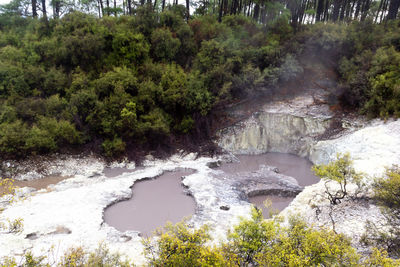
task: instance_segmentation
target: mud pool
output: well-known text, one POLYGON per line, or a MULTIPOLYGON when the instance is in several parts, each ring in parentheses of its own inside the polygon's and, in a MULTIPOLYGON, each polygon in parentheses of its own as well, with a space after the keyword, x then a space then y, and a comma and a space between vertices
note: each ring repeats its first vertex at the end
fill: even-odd
MULTIPOLYGON (((150 236, 158 228, 163 226, 167 222, 175 223, 180 221, 185 218, 192 216, 195 212, 196 206, 194 199, 190 196, 181 183, 182 177, 192 174, 194 171, 186 170, 176 170, 178 171, 167 172, 156 178, 139 181, 134 184, 132 188, 132 197, 127 200, 121 201, 111 205, 105 209, 104 216, 104 221, 109 225, 122 232, 127 231, 137 231, 141 232, 142 236, 150 236)), ((268 184, 268 179, 271 179, 271 173, 276 174, 278 179, 280 174, 295 178, 299 186, 304 186, 316 183, 319 179, 312 174, 311 169, 312 164, 307 160, 294 155, 281 153, 267 153, 259 155, 240 155, 236 157, 237 161, 229 163, 225 163, 217 169, 221 172, 214 176, 215 180, 224 179, 233 182, 239 177, 251 177, 249 181, 255 178, 251 176, 253 172, 260 172, 256 179, 263 180, 268 184)), ((264 216, 268 219, 271 210, 278 212, 282 210, 290 204, 297 192, 288 195, 286 191, 279 192, 275 190, 277 194, 264 194, 252 191, 248 195, 249 202, 264 210, 264 216), (271 205, 270 209, 263 204, 267 198, 271 201, 271 205)), ((129 171, 122 168, 109 168, 104 172, 107 177, 116 177, 129 171)), ((223 207, 220 209, 225 209, 228 207, 223 207)))
POLYGON ((311 169, 313 164, 308 160, 295 155, 283 153, 276 153, 272 152, 258 155, 240 155, 236 156, 239 162, 234 162, 225 164, 219 168, 227 173, 238 173, 256 171, 263 165, 278 168, 275 170, 279 173, 295 178, 300 186, 305 186, 313 184, 319 181, 319 178, 314 175, 311 169))
POLYGON ((140 231, 143 236, 150 236, 155 229, 162 226, 167 222, 176 223, 187 217, 193 215, 195 211, 195 203, 193 198, 184 192, 184 188, 181 183, 181 177, 194 173, 189 170, 179 170, 181 171, 166 172, 160 176, 153 179, 136 182, 132 188, 132 197, 128 200, 119 202, 107 208, 104 213, 104 219, 106 223, 120 231, 135 230, 140 231))
MULTIPOLYGON (((320 179, 314 175, 311 169, 312 163, 308 160, 295 155, 283 153, 264 153, 266 154, 254 155, 237 155, 238 162, 224 164, 219 168, 228 174, 237 174, 252 172, 262 169, 262 166, 267 166, 275 172, 291 177, 295 178, 297 182, 300 186, 307 186, 318 182, 320 179)), ((295 196, 293 195, 287 195, 284 191, 276 194, 266 194, 255 192, 250 192, 248 195, 249 201, 257 207, 262 209, 265 218, 269 218, 271 212, 278 213, 288 206, 295 196), (265 202, 267 198, 270 206, 268 208, 265 202)))

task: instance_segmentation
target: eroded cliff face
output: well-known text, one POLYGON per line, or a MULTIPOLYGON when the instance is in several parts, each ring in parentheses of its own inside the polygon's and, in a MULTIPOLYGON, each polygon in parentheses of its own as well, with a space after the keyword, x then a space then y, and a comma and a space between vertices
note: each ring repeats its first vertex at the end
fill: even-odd
POLYGON ((286 102, 278 102, 266 105, 258 112, 254 113, 250 118, 231 127, 221 130, 218 134, 217 144, 229 152, 236 154, 259 154, 269 152, 278 152, 295 154, 304 157, 308 157, 311 147, 316 141, 317 137, 324 133, 329 126, 332 115, 327 104, 315 104, 315 98, 309 95, 305 95, 286 102))

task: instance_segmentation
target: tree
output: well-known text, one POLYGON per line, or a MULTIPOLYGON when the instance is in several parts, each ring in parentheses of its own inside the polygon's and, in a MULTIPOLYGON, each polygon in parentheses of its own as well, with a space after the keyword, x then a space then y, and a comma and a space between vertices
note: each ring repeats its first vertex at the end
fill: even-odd
POLYGON ((154 57, 159 60, 168 62, 174 59, 179 49, 180 45, 180 40, 174 37, 169 29, 165 28, 166 29, 155 29, 151 35, 151 49, 154 57))
POLYGON ((31 4, 32 8, 32 16, 33 18, 37 18, 38 14, 37 13, 37 0, 31 0, 32 6, 31 4))
POLYGON ((268 250, 273 244, 278 234, 279 226, 273 221, 265 221, 263 217, 261 209, 253 208, 251 214, 251 219, 247 220, 243 219, 234 229, 231 233, 228 233, 228 242, 223 249, 226 256, 230 261, 235 263, 240 266, 245 266, 257 264, 257 257, 268 250))
POLYGON ((396 19, 400 5, 400 0, 390 0, 389 8, 387 16, 387 19, 390 20, 396 19))
POLYGON ((47 21, 47 15, 46 4, 46 0, 41 0, 42 15, 44 20, 47 21))
POLYGON ((363 175, 355 171, 355 170, 352 166, 352 162, 348 153, 342 155, 337 153, 337 159, 334 161, 325 165, 316 165, 312 168, 315 174, 323 180, 325 185, 325 194, 328 199, 332 205, 336 205, 340 203, 348 194, 347 188, 349 183, 355 184, 360 188, 362 185, 363 175), (333 182, 333 188, 331 185, 333 182))
POLYGON ((189 21, 190 15, 190 0, 186 0, 186 20, 189 21))

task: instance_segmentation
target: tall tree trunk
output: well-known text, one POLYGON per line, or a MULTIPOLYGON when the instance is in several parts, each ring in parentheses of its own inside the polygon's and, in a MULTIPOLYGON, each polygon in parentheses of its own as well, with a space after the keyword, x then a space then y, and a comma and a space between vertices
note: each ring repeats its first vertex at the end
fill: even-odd
POLYGON ((329 17, 329 11, 330 1, 328 0, 325 1, 324 16, 324 21, 328 21, 329 17))
POLYGON ((37 13, 37 0, 33 0, 31 1, 32 7, 32 14, 33 18, 37 18, 38 14, 37 13))
POLYGON ((375 17, 374 22, 377 23, 379 15, 383 7, 384 3, 385 0, 381 0, 379 6, 375 17))
POLYGON ((116 0, 114 0, 114 16, 117 17, 117 9, 116 0))
POLYGON ((384 19, 384 15, 388 7, 388 1, 390 0, 385 0, 384 3, 380 18, 380 22, 382 22, 384 19))
POLYGON ((47 22, 47 17, 46 4, 46 0, 42 0, 41 3, 42 1, 42 11, 43 17, 47 22))
POLYGON ((250 0, 248 7, 247 16, 248 18, 250 16, 251 12, 252 1, 250 0))
POLYGON ((350 17, 351 20, 353 17, 354 12, 354 8, 356 4, 356 1, 354 1, 351 5, 350 14, 347 16, 350 17))
POLYGON ((361 21, 364 21, 368 14, 368 13, 370 6, 371 0, 365 0, 362 11, 361 16, 361 21))
POLYGON ((351 19, 350 17, 351 15, 352 5, 350 0, 346 0, 347 4, 346 5, 346 9, 345 14, 346 20, 350 20, 351 19))
POLYGON ((345 13, 347 6, 347 1, 349 0, 342 0, 340 13, 339 20, 342 21, 344 20, 345 13))
POLYGON ((318 22, 322 20, 322 16, 324 8, 325 1, 323 0, 316 0, 318 1, 317 4, 316 18, 316 22, 318 22))
POLYGON ((162 13, 164 11, 165 7, 165 0, 162 0, 162 13))
POLYGON ((387 17, 388 20, 391 20, 396 19, 398 12, 398 10, 400 6, 400 0, 390 0, 389 9, 387 17))
POLYGON ((227 2, 230 0, 223 0, 224 6, 223 11, 223 15, 229 14, 228 13, 228 7, 229 3, 227 2))
POLYGON ((106 0, 106 6, 107 10, 106 11, 108 16, 110 16, 110 9, 109 0, 106 0))
POLYGON ((100 5, 102 17, 103 17, 105 13, 104 14, 104 9, 103 0, 98 0, 100 5))
POLYGON ((256 5, 255 3, 253 18, 256 22, 258 22, 260 7, 258 3, 256 5))
POLYGON ((189 21, 190 13, 190 0, 186 0, 186 20, 189 21))
POLYGON ((127 0, 127 13, 130 15, 132 15, 132 10, 131 7, 132 9, 131 1, 132 0, 127 0))
POLYGON ((333 21, 337 21, 339 17, 339 14, 340 8, 342 4, 342 0, 335 0, 333 3, 332 22, 333 21))
POLYGON ((60 8, 61 4, 60 0, 54 0, 53 4, 54 8, 53 11, 54 15, 53 13, 54 18, 59 18, 60 16, 60 8))
POLYGON ((357 20, 359 16, 359 13, 361 9, 362 4, 362 0, 358 0, 357 3, 355 14, 355 19, 357 20))
POLYGON ((219 4, 220 2, 219 7, 218 22, 221 22, 222 21, 223 5, 224 0, 219 0, 219 4))
POLYGON ((98 14, 99 18, 103 17, 102 16, 102 4, 101 0, 98 0, 97 2, 98 14))

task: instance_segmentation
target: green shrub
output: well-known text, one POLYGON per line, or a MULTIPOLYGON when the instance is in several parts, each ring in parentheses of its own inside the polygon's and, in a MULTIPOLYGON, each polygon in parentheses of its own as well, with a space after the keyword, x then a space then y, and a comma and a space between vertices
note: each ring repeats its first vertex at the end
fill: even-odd
POLYGON ((112 140, 108 139, 107 139, 102 143, 102 147, 105 154, 105 155, 109 157, 118 156, 125 151, 125 142, 123 142, 121 138, 115 137, 112 140))
POLYGON ((208 247, 205 243, 211 239, 208 233, 208 227, 204 226, 199 229, 190 229, 185 223, 179 223, 175 225, 167 224, 164 231, 154 245, 150 239, 144 241, 145 250, 145 254, 149 262, 149 266, 220 266, 227 266, 219 251, 208 247))
POLYGON ((168 28, 160 28, 153 31, 151 35, 151 48, 153 56, 158 60, 163 61, 169 62, 174 59, 178 51, 181 44, 179 39, 174 37, 171 32, 168 28))

